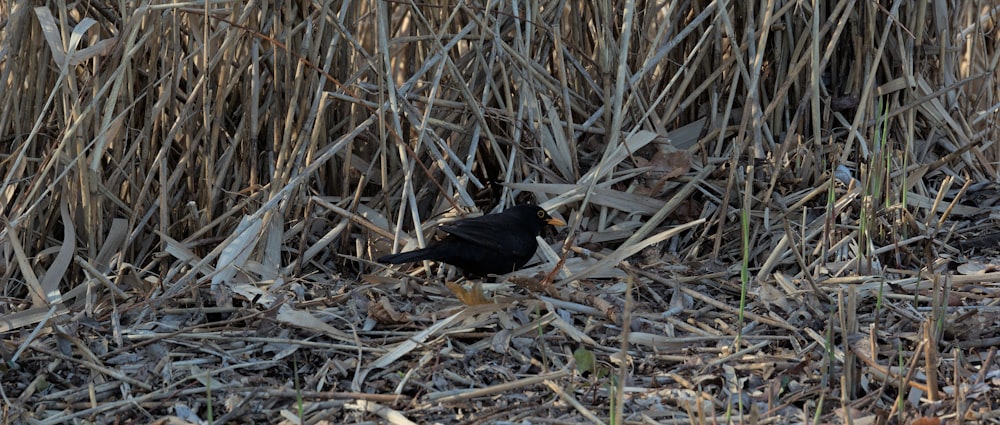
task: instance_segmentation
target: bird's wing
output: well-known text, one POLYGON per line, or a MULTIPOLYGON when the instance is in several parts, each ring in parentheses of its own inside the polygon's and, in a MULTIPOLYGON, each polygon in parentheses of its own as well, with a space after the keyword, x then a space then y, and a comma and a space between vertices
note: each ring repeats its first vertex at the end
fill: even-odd
POLYGON ((452 236, 468 242, 517 255, 525 255, 529 252, 533 254, 535 247, 534 238, 530 237, 531 245, 525 246, 523 240, 527 238, 521 234, 525 232, 505 226, 499 226, 494 222, 488 221, 467 220, 441 225, 440 229, 452 236))

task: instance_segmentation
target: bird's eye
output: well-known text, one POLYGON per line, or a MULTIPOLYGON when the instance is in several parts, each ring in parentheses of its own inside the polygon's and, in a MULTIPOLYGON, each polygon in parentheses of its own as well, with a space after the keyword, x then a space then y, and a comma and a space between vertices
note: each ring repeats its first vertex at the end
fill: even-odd
POLYGON ((546 215, 545 211, 541 210, 540 209, 537 213, 538 218, 543 219, 544 219, 546 215))

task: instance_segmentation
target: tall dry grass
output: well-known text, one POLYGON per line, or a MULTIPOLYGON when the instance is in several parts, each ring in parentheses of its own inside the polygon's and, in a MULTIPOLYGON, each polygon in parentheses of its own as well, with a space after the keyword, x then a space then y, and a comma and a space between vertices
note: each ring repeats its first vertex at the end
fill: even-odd
POLYGON ((814 1, 776 2, 372 2, 50 3, 34 9, 23 1, 0 4, 0 141, 1 266, 6 352, 31 343, 23 334, 81 312, 103 321, 120 318, 116 305, 130 298, 129 326, 154 319, 156 309, 208 295, 207 306, 232 306, 236 282, 353 282, 378 269, 366 259, 418 238, 448 210, 462 214, 525 202, 537 202, 569 219, 570 244, 597 241, 611 259, 596 267, 572 265, 559 284, 591 276, 652 245, 691 263, 739 264, 741 236, 737 210, 750 215, 750 263, 754 280, 782 286, 784 277, 809 280, 879 275, 888 269, 933 271, 935 256, 957 256, 956 229, 978 229, 977 211, 960 210, 958 189, 996 180, 999 45, 996 34, 997 5, 974 1, 814 1), (706 220, 664 243, 663 226, 706 220))

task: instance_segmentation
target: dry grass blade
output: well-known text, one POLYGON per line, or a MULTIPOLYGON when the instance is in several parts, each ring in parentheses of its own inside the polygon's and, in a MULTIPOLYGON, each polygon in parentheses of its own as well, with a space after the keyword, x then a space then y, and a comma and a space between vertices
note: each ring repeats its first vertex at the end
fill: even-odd
POLYGON ((361 410, 375 414, 387 421, 387 423, 395 425, 415 425, 416 423, 406 418, 406 416, 400 412, 383 405, 374 402, 363 400, 359 400, 355 403, 350 403, 344 406, 349 409, 354 409, 361 410))
POLYGON ((629 245, 624 245, 612 254, 607 256, 591 266, 563 280, 564 283, 570 281, 584 279, 601 269, 609 267, 617 267, 622 261, 649 246, 663 241, 675 236, 688 229, 704 224, 704 220, 697 220, 659 233, 639 242, 629 245))

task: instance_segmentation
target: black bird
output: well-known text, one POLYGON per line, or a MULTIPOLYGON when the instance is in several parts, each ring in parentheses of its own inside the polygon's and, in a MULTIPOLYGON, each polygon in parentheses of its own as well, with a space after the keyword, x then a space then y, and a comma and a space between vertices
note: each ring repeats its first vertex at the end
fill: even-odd
POLYGON ((384 256, 378 259, 378 263, 397 264, 426 260, 433 260, 459 267, 467 277, 495 274, 504 274, 521 268, 534 254, 537 248, 536 236, 540 236, 547 225, 566 225, 563 221, 549 216, 543 209, 535 205, 525 204, 510 208, 500 213, 460 220, 439 226, 447 235, 438 243, 425 248, 407 252, 384 256))

